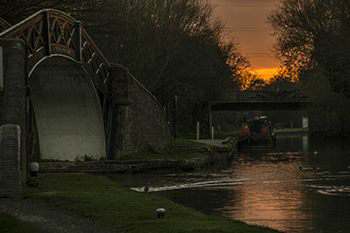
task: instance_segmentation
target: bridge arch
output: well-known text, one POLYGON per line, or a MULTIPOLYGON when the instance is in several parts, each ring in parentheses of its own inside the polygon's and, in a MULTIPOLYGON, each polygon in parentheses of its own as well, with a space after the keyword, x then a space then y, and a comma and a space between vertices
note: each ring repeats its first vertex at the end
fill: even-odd
MULTIPOLYGON (((107 60, 79 21, 61 11, 52 9, 44 9, 5 30, 0 33, 0 39, 8 39, 12 40, 16 39, 22 41, 25 51, 25 66, 26 80, 24 81, 28 87, 33 87, 31 79, 35 76, 36 72, 49 60, 59 57, 64 58, 74 64, 79 64, 81 68, 90 79, 94 90, 98 93, 102 107, 104 130, 106 141, 105 150, 108 158, 113 158, 117 152, 116 145, 124 144, 123 137, 125 130, 122 129, 127 119, 124 117, 125 107, 128 103, 128 80, 130 75, 126 68, 120 65, 112 64, 107 60), (114 119, 119 119, 116 123, 114 119)), ((32 113, 30 103, 26 114, 31 118, 32 113)), ((33 138, 29 138, 29 147, 33 147, 32 142, 33 138)), ((29 118, 28 122, 33 121, 29 118)), ((35 102, 40 103, 40 101, 35 102)))
POLYGON ((33 119, 35 119, 36 137, 38 147, 41 159, 70 160, 81 159, 85 156, 96 159, 106 156, 105 145, 105 138, 103 116, 100 99, 91 78, 79 65, 66 58, 57 56, 45 59, 33 72, 28 82, 31 91, 31 105, 33 108, 33 119))

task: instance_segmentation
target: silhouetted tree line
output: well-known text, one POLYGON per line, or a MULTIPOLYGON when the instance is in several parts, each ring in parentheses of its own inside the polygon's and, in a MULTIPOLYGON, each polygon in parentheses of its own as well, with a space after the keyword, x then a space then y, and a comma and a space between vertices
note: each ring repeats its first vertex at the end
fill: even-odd
POLYGON ((322 130, 333 131, 332 134, 345 134, 350 131, 350 124, 345 120, 350 117, 348 111, 350 92, 350 45, 349 41, 350 35, 350 1, 346 0, 284 0, 277 11, 272 14, 270 20, 275 29, 278 40, 277 50, 285 65, 288 69, 291 76, 299 75, 300 80, 299 85, 307 94, 313 98, 317 106, 312 109, 311 112, 318 123, 315 128, 322 130))
POLYGON ((176 95, 178 100, 177 107, 179 125, 183 128, 189 128, 197 120, 204 120, 206 109, 200 103, 204 103, 210 100, 216 100, 232 95, 235 88, 237 89, 241 69, 247 65, 247 61, 238 53, 233 43, 224 44, 221 39, 222 33, 222 26, 212 16, 212 10, 206 2, 201 0, 106 0, 94 1, 82 0, 78 1, 70 0, 30 0, 11 0, 1 5, 0 11, 3 18, 14 23, 41 8, 53 7, 61 9, 82 20, 101 48, 110 60, 124 65, 152 92, 156 95, 165 108, 172 109, 168 112, 173 116, 174 100, 176 95))
POLYGON ((341 93, 350 98, 350 45, 349 41, 350 31, 350 1, 346 0, 284 0, 281 5, 278 11, 273 14, 270 19, 276 31, 278 42, 278 51, 287 66, 295 71, 302 72, 316 70, 318 72, 322 71, 327 76, 332 89, 336 92, 341 93))

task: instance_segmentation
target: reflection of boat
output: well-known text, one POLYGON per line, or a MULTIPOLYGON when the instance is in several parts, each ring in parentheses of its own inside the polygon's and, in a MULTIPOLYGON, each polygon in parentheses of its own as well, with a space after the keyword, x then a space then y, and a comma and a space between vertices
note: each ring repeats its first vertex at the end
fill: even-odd
POLYGON ((266 145, 270 144, 274 145, 275 141, 275 135, 274 135, 271 123, 268 119, 267 116, 257 116, 244 122, 241 129, 240 128, 239 138, 237 144, 238 149, 240 149, 244 146, 261 145, 266 145))

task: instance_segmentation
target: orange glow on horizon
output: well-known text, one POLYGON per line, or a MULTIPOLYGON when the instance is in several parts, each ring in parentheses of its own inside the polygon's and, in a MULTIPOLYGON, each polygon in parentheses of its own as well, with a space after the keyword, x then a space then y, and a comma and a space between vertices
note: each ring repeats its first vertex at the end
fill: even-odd
POLYGON ((279 73, 280 69, 281 68, 254 68, 256 69, 252 69, 251 72, 258 76, 258 77, 263 79, 264 80, 268 82, 269 81, 276 75, 279 73))

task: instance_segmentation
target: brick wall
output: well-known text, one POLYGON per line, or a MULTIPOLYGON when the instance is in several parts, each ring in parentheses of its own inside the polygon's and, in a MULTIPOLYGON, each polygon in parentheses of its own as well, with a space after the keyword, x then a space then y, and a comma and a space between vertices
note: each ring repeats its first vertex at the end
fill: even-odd
POLYGON ((164 110, 155 97, 135 79, 130 79, 129 94, 129 100, 131 103, 128 109, 128 115, 129 123, 128 127, 127 148, 132 151, 153 148, 151 149, 157 150, 161 149, 168 145, 170 141, 170 134, 166 119, 164 110))
POLYGON ((20 160, 21 152, 20 137, 20 127, 16 125, 4 125, 0 127, 0 190, 0 197, 16 197, 20 195, 22 190, 22 182, 20 160))
POLYGON ((26 134, 24 133, 26 129, 26 109, 27 105, 26 90, 25 54, 26 54, 24 45, 21 40, 12 40, 0 39, 0 45, 3 49, 3 59, 4 87, 3 91, 1 111, 2 112, 0 124, 1 128, 0 135, 0 195, 5 196, 15 196, 21 192, 21 184, 26 182, 27 162, 25 154, 26 152, 26 134))

